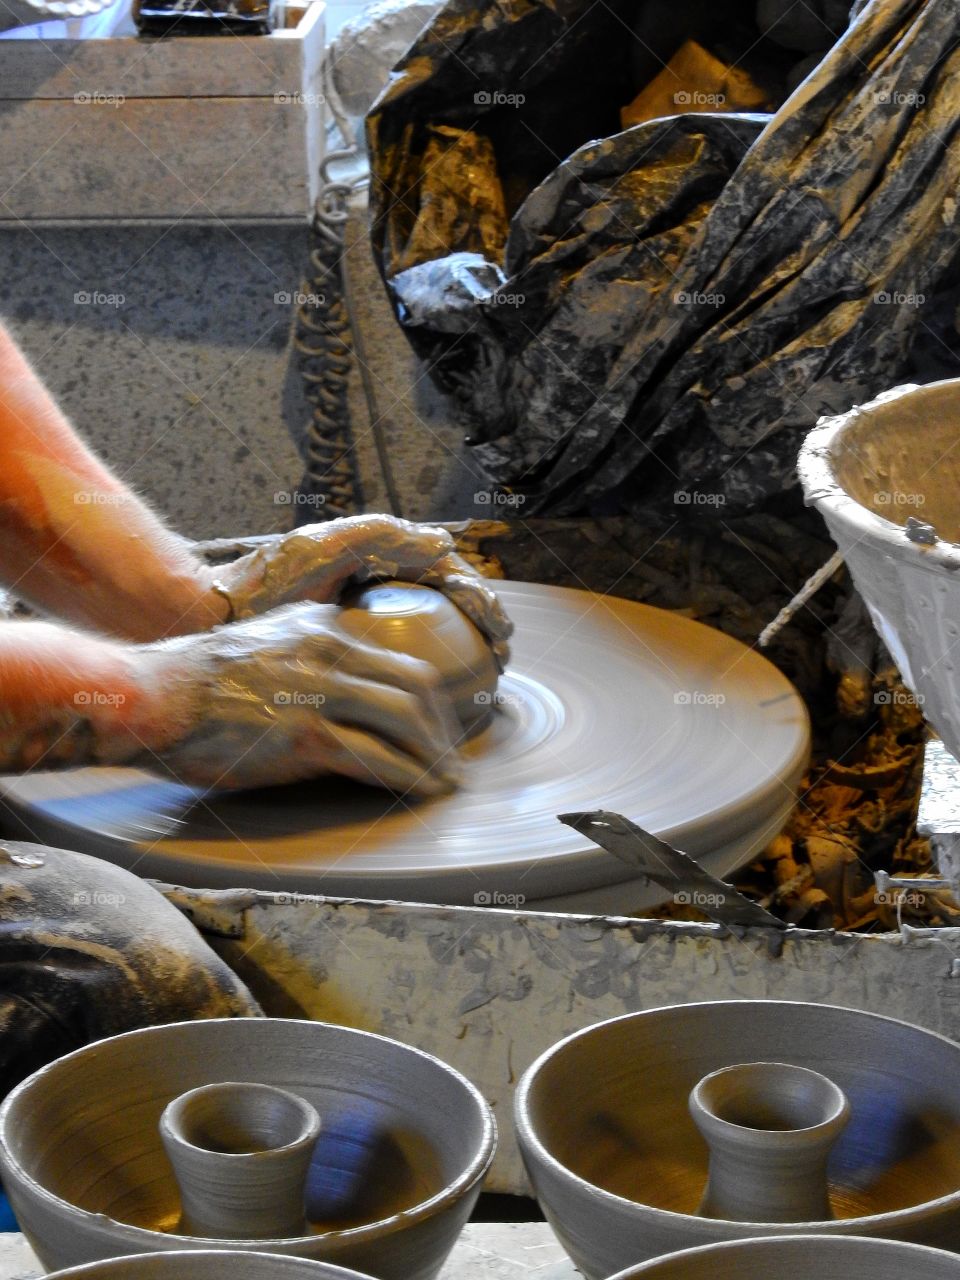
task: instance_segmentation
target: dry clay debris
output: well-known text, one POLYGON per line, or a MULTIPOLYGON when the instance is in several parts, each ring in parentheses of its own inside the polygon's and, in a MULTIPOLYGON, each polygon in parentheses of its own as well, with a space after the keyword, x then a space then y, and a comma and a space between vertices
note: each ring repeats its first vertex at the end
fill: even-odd
MULTIPOLYGON (((844 570, 839 571, 779 635, 765 654, 794 681, 807 702, 813 726, 813 756, 797 808, 787 828, 736 880, 737 889, 781 920, 801 926, 880 931, 897 927, 898 921, 929 925, 960 925, 960 906, 946 893, 912 891, 898 899, 876 893, 874 871, 917 877, 933 873, 929 844, 915 832, 927 727, 914 698, 902 684, 844 570)), ((791 519, 759 514, 723 520, 710 537, 678 520, 667 526, 625 518, 516 521, 510 524, 471 522, 456 533, 460 550, 486 573, 609 592, 682 613, 733 635, 750 645, 807 577, 825 561, 835 548, 806 512, 791 519)), ((693 907, 672 905, 655 913, 670 918, 704 919, 693 907)))

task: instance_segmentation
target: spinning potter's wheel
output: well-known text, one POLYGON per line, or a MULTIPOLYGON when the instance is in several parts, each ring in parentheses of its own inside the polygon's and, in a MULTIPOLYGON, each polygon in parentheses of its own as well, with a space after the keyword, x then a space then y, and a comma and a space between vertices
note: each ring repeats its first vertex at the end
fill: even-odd
POLYGON ((555 819, 563 811, 603 808, 619 812, 694 856, 721 877, 744 863, 780 829, 794 804, 796 788, 808 758, 809 726, 802 700, 784 676, 762 657, 724 634, 662 610, 589 592, 505 582, 496 588, 516 625, 512 662, 489 706, 490 717, 465 744, 465 784, 453 795, 418 802, 337 778, 259 791, 206 793, 130 769, 86 769, 0 778, 3 823, 28 837, 108 858, 146 876, 197 887, 257 887, 269 890, 468 904, 560 906, 597 910, 633 909, 664 897, 657 887, 631 883, 631 869, 555 819))

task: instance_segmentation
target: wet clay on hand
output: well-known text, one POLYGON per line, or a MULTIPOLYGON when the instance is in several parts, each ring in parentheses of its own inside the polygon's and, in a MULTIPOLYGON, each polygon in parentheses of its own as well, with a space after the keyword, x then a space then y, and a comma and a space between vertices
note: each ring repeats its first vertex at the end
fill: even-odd
POLYGON ((380 577, 427 584, 447 595, 488 638, 502 672, 509 659, 508 640, 513 628, 492 588, 454 550, 453 538, 445 530, 384 515, 363 515, 306 527, 281 536, 218 571, 215 588, 229 600, 233 619, 247 618, 295 601, 338 602, 346 587, 380 577))
POLYGON ((187 782, 208 787, 251 787, 298 781, 328 771, 398 790, 427 795, 448 791, 460 779, 455 744, 459 731, 430 664, 355 641, 336 630, 336 606, 307 604, 278 609, 250 620, 142 648, 137 658, 159 716, 144 738, 147 749, 124 762, 156 770, 160 765, 187 782))

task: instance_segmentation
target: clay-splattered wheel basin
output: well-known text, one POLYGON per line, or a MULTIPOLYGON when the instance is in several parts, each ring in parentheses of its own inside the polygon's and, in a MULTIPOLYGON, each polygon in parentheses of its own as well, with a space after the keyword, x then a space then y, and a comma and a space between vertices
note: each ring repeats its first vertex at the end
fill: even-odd
POLYGON ((55 1273, 47 1280, 371 1280, 357 1272, 328 1264, 281 1255, 232 1251, 182 1251, 115 1258, 55 1273))
POLYGON ((524 1076, 516 1094, 516 1121, 522 1153, 538 1198, 559 1239, 588 1278, 598 1280, 650 1258, 717 1241, 810 1232, 901 1238, 942 1248, 960 1248, 960 1047, 943 1037, 888 1018, 829 1006, 771 1001, 737 1001, 678 1006, 621 1017, 574 1034, 543 1054, 524 1076), (837 1084, 850 1101, 851 1118, 833 1149, 827 1170, 834 1220, 799 1224, 737 1222, 696 1216, 708 1172, 708 1151, 688 1111, 689 1091, 708 1073, 744 1062, 776 1062, 813 1069, 837 1084))
POLYGON ((294 1255, 332 1262, 386 1280, 433 1280, 469 1216, 494 1151, 496 1136, 491 1110, 469 1080, 430 1055, 377 1035, 322 1023, 275 1019, 230 1019, 192 1022, 135 1031, 90 1045, 38 1071, 15 1089, 0 1108, 0 1174, 23 1230, 46 1268, 56 1270, 104 1258, 164 1250, 229 1248, 294 1255), (306 1206, 313 1234, 281 1240, 213 1241, 177 1234, 181 1204, 157 1126, 169 1101, 200 1085, 233 1080, 276 1085, 302 1096, 319 1111, 323 1126, 308 1180, 306 1206))
POLYGON ((955 1254, 916 1245, 854 1237, 797 1236, 724 1243, 682 1252, 649 1262, 621 1273, 613 1280, 908 1280, 953 1280, 960 1275, 960 1258, 955 1254))
POLYGON ((825 419, 807 436, 797 466, 807 499, 822 515, 868 607, 874 623, 895 660, 905 682, 918 698, 924 713, 954 755, 960 757, 960 454, 956 448, 960 419, 960 380, 946 380, 919 387, 912 385, 897 388, 841 416, 825 419), (936 530, 932 542, 923 530, 907 536, 910 517, 936 530))

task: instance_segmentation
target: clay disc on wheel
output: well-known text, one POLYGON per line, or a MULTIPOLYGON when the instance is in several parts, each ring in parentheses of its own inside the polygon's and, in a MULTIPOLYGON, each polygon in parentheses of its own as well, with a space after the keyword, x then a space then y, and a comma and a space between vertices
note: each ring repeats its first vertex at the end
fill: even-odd
POLYGON ((765 659, 727 635, 669 612, 612 597, 523 583, 502 583, 497 588, 516 626, 513 660, 499 687, 489 725, 466 744, 466 782, 456 794, 421 802, 336 778, 250 792, 203 793, 137 770, 95 768, 0 778, 0 796, 20 833, 106 858, 165 881, 201 887, 240 887, 432 902, 509 904, 577 893, 633 879, 632 870, 556 820, 561 811, 600 808, 618 811, 685 851, 705 858, 786 814, 808 758, 809 726, 804 704, 788 680, 765 659))

